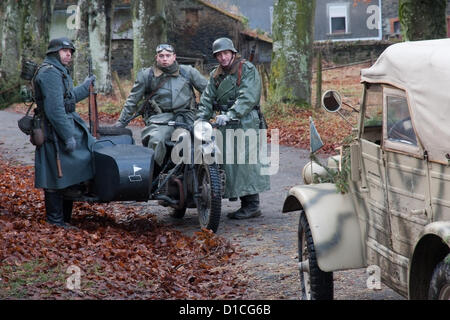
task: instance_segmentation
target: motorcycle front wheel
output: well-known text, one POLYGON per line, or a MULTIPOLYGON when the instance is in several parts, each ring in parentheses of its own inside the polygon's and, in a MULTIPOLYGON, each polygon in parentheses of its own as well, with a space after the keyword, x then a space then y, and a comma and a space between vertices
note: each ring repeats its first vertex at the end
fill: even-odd
POLYGON ((198 168, 199 195, 197 208, 200 225, 202 227, 216 232, 218 228, 220 220, 221 210, 222 192, 221 188, 222 188, 219 170, 217 165, 200 165, 198 168))

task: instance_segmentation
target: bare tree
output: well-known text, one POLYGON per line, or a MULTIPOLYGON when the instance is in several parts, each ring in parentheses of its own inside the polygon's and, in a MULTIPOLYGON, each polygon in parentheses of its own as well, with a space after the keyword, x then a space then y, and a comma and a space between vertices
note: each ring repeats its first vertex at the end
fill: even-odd
POLYGON ((89 33, 89 0, 78 0, 77 5, 77 11, 76 13, 78 21, 76 21, 76 30, 75 41, 76 53, 74 56, 74 81, 78 84, 82 82, 88 74, 88 59, 90 56, 89 33))
POLYGON ((299 105, 310 104, 311 100, 311 90, 310 86, 312 75, 313 47, 314 31, 315 0, 278 0, 274 8, 273 37, 273 48, 271 68, 271 75, 269 91, 270 100, 274 102, 287 102, 299 105))
POLYGON ((92 58, 92 63, 93 71, 97 78, 96 85, 98 92, 105 94, 110 94, 114 91, 112 87, 111 54, 112 22, 114 7, 114 3, 109 0, 78 0, 77 6, 78 10, 79 18, 75 40, 75 45, 77 49, 77 54, 74 60, 74 78, 79 84, 88 74, 88 58, 92 58))
POLYGON ((132 10, 132 19, 134 39, 133 46, 133 56, 134 54, 133 63, 134 73, 144 67, 150 66, 154 63, 155 57, 155 49, 158 44, 167 41, 166 18, 165 14, 166 0, 131 0, 132 10))
POLYGON ((19 78, 22 61, 24 59, 34 60, 36 62, 41 62, 45 56, 46 51, 49 39, 49 32, 51 19, 55 0, 8 0, 2 3, 1 37, 0 46, 1 57, 0 70, 0 88, 4 89, 12 89, 7 92, 0 92, 2 104, 13 103, 16 99, 16 94, 13 94, 19 90, 13 90, 20 84, 19 78))

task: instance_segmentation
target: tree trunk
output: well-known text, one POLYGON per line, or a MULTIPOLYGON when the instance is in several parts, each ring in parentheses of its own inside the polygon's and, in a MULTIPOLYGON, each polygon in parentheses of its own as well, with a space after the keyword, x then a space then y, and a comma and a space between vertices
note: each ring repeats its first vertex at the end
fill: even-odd
POLYGON ((314 28, 314 18, 316 1, 304 0, 278 0, 274 8, 273 39, 273 48, 271 68, 270 87, 270 99, 274 102, 280 102, 293 103, 298 105, 311 104, 311 87, 313 52, 314 28))
MULTIPOLYGON (((7 0, 5 8, 4 17, 2 24, 2 39, 1 44, 2 60, 0 65, 0 69, 2 72, 2 80, 17 81, 19 77, 20 67, 20 43, 21 27, 20 23, 21 19, 20 3, 15 0, 7 0)), ((1 88, 6 88, 2 84, 1 88)))
POLYGON ((33 60, 40 63, 45 57, 49 41, 49 36, 51 21, 55 0, 22 0, 21 2, 23 22, 22 41, 21 46, 22 50, 21 54, 23 58, 33 60))
POLYGON ((18 87, 20 83, 19 78, 23 59, 32 60, 38 63, 42 62, 45 55, 49 40, 49 32, 51 19, 55 0, 9 0, 2 4, 3 20, 2 18, 1 49, 2 56, 0 66, 0 89, 0 104, 5 105, 18 101, 18 87))
POLYGON ((446 14, 447 0, 399 0, 399 17, 401 25, 403 39, 406 41, 422 40, 431 39, 446 38, 447 36, 446 14))
POLYGON ((80 18, 79 23, 76 30, 75 43, 76 53, 74 56, 73 65, 74 63, 74 83, 77 85, 81 84, 88 74, 88 57, 90 56, 89 35, 89 0, 78 0, 77 7, 78 5, 78 13, 80 18))
POLYGON ((77 52, 74 59, 74 79, 76 84, 81 84, 88 74, 88 58, 92 58, 92 64, 93 72, 96 76, 96 88, 98 92, 105 94, 111 94, 113 91, 112 85, 111 64, 111 51, 112 21, 114 9, 114 5, 112 1, 104 0, 88 1, 90 0, 78 0, 77 4, 80 17, 79 23, 76 34, 75 45, 77 52))
POLYGON ((163 43, 167 41, 166 21, 165 12, 166 0, 132 0, 132 19, 134 39, 133 48, 133 63, 134 75, 142 68, 151 66, 155 60, 155 49, 158 44, 163 43))
MULTIPOLYGON (((0 50, 1 48, 2 33, 3 25, 2 21, 4 21, 4 14, 6 7, 6 2, 1 2, 0 5, 0 50)), ((0 52, 0 63, 1 61, 1 50, 0 52)))
POLYGON ((96 78, 96 87, 99 93, 110 94, 113 92, 112 84, 111 65, 111 35, 113 11, 114 11, 112 1, 108 0, 96 0, 91 2, 89 12, 89 37, 90 53, 92 58, 93 68, 96 78))

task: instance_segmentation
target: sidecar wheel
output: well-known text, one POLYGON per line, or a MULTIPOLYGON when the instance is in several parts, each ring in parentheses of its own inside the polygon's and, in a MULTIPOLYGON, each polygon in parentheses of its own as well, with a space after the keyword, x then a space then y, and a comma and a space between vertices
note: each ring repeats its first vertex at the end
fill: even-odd
POLYGON ((178 219, 182 219, 185 215, 186 211, 187 208, 186 207, 179 209, 171 208, 171 211, 170 215, 174 218, 178 219))
POLYGON ((199 217, 200 226, 203 228, 209 229, 216 233, 219 225, 221 212, 221 203, 222 199, 220 174, 217 165, 201 165, 198 169, 198 179, 200 196, 198 200, 198 205, 197 209, 199 217))

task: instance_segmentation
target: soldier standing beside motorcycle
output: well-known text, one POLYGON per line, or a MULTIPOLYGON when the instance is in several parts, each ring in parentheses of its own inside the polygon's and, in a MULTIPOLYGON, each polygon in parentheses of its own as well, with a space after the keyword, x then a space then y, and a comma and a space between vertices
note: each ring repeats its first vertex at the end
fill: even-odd
MULTIPOLYGON (((231 40, 227 38, 219 38, 213 42, 213 54, 219 63, 218 67, 211 72, 209 83, 201 97, 197 118, 206 121, 214 117, 222 132, 227 128, 248 130, 253 129, 259 134, 258 129, 264 129, 264 122, 259 107, 261 91, 261 80, 258 72, 253 64, 243 59, 237 52, 231 40), (238 119, 240 125, 226 126, 231 119, 238 119), (221 113, 215 117, 216 112, 221 113)), ((259 193, 270 189, 270 179, 268 175, 261 175, 261 164, 249 164, 249 153, 258 152, 258 146, 246 146, 245 151, 246 164, 225 163, 223 167, 226 175, 226 182, 224 198, 235 198, 240 197, 241 203, 241 208, 227 215, 232 219, 244 219, 261 216, 259 193)), ((224 154, 231 152, 237 153, 236 144, 233 150, 226 150, 226 142, 224 138, 224 154)), ((227 136, 223 132, 223 137, 227 136)))
POLYGON ((165 142, 171 139, 174 127, 156 124, 173 120, 192 124, 194 120, 195 100, 194 88, 202 93, 207 84, 206 78, 196 69, 187 65, 179 65, 176 60, 175 49, 169 44, 159 44, 156 49, 156 62, 154 66, 140 70, 137 75, 135 83, 119 117, 115 127, 126 127, 135 114, 142 114, 146 126, 141 133, 142 144, 151 148, 155 151, 155 176, 161 170, 166 154, 165 142), (141 107, 137 104, 144 98, 145 100, 141 107))
POLYGON ((83 84, 74 88, 72 79, 67 68, 75 51, 75 47, 68 38, 64 37, 50 40, 45 60, 40 66, 33 80, 34 96, 37 107, 35 121, 40 123, 37 127, 42 128, 45 137, 41 142, 36 144, 35 159, 35 187, 44 189, 46 216, 46 221, 57 226, 66 227, 71 218, 72 208, 72 200, 64 200, 63 194, 67 188, 93 178, 90 147, 94 141, 94 137, 90 133, 84 122, 75 111, 75 104, 79 101, 88 97, 90 84, 95 80, 95 76, 86 78, 83 84))

